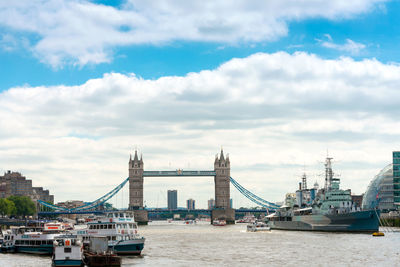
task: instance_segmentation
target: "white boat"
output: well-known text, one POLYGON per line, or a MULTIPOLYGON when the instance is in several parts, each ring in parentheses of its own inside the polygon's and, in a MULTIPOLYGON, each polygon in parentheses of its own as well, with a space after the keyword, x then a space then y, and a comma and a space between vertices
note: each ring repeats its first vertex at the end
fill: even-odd
POLYGON ((109 212, 106 216, 97 218, 87 223, 87 227, 86 228, 74 230, 73 233, 82 238, 84 242, 89 243, 89 236, 106 236, 108 240, 108 246, 116 253, 120 255, 140 255, 144 247, 145 238, 138 234, 138 228, 137 224, 134 220, 133 213, 127 212, 129 213, 119 212, 109 212))
POLYGON ((5 251, 25 253, 47 255, 53 255, 53 242, 55 238, 61 235, 64 230, 64 225, 60 223, 48 223, 44 225, 44 228, 40 227, 24 227, 14 228, 5 235, 7 245, 1 248, 5 251))
POLYGON ((212 225, 217 226, 225 226, 226 225, 226 221, 224 220, 213 220, 213 221, 212 225))
POLYGON ((15 235, 13 234, 13 230, 11 229, 7 230, 3 233, 3 241, 1 247, 1 252, 13 252, 15 251, 14 240, 15 235))
POLYGON ((82 243, 80 239, 78 239, 77 235, 66 234, 61 236, 57 237, 53 243, 54 247, 53 253, 52 264, 53 267, 64 266, 84 266, 83 259, 83 250, 82 243))
POLYGON ((237 221, 237 223, 253 223, 256 221, 256 217, 253 214, 247 213, 243 218, 237 221))
POLYGON ((270 228, 266 223, 262 222, 255 222, 247 225, 247 231, 251 232, 266 231, 270 231, 270 228))

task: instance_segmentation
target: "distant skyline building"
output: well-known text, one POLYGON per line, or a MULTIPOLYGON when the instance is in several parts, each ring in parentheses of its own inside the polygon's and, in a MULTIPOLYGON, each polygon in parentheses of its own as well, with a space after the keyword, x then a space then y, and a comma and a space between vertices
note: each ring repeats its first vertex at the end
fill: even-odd
POLYGON ((190 210, 195 210, 195 200, 194 200, 191 198, 187 200, 187 209, 190 210))
POLYGON ((215 200, 212 198, 208 200, 208 209, 211 210, 215 207, 215 200))
POLYGON ((394 205, 398 210, 400 206, 400 151, 393 151, 393 199, 394 205))
POLYGON ((173 210, 173 209, 177 209, 177 190, 168 190, 168 209, 173 210))

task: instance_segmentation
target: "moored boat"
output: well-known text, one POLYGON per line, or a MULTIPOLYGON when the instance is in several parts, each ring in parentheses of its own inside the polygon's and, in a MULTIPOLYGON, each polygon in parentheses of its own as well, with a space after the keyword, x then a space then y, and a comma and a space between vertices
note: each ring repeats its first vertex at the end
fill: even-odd
POLYGON ((84 253, 84 263, 89 267, 114 267, 121 266, 122 261, 121 257, 117 256, 114 252, 108 245, 108 240, 106 236, 89 236, 89 242, 87 248, 84 253))
POLYGON ((1 245, 1 252, 5 253, 10 252, 14 252, 15 250, 14 240, 15 234, 13 234, 13 230, 11 229, 7 230, 3 233, 3 241, 1 245))
POLYGON ((75 266, 84 266, 83 259, 83 252, 82 243, 80 239, 75 235, 68 234, 62 235, 57 237, 53 243, 54 247, 53 253, 52 264, 53 267, 64 266, 74 267, 75 266))
POLYGON ((7 246, 4 247, 4 250, 14 252, 34 254, 47 255, 53 255, 53 244, 54 238, 62 234, 64 230, 64 226, 59 223, 48 223, 41 227, 20 227, 11 229, 7 236, 7 246))
POLYGON ((217 220, 217 219, 213 221, 212 225, 217 226, 225 226, 226 224, 226 220, 217 220))
POLYGON ((88 244, 90 236, 106 236, 108 240, 108 246, 113 249, 113 251, 119 255, 140 255, 144 247, 145 238, 138 234, 138 228, 137 224, 134 220, 133 213, 119 212, 109 212, 106 216, 97 218, 87 223, 87 227, 84 229, 74 230, 73 233, 83 238, 81 239, 88 244))
POLYGON ((266 231, 270 231, 271 229, 266 223, 262 222, 254 222, 247 225, 247 231, 250 232, 266 231))
POLYGON ((254 223, 256 220, 255 216, 252 214, 249 213, 247 214, 241 219, 236 222, 238 223, 254 223))
POLYGON ((374 209, 368 210, 362 210, 352 201, 350 189, 346 190, 340 189, 340 179, 335 178, 332 169, 331 158, 327 157, 325 165, 325 187, 319 190, 317 186, 311 189, 307 189, 306 182, 306 176, 304 173, 303 178, 295 195, 295 201, 286 201, 286 204, 280 207, 276 212, 265 217, 266 222, 271 229, 290 230, 317 231, 346 232, 376 232, 379 228, 379 211, 374 209))

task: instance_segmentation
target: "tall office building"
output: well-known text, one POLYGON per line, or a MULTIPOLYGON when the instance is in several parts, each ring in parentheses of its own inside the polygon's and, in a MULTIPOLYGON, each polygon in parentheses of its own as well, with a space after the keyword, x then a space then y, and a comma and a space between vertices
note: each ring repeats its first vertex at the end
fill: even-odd
POLYGON ((168 190, 168 209, 170 210, 177 209, 177 190, 168 190))
POLYGON ((210 210, 214 209, 215 205, 215 200, 212 198, 208 200, 208 209, 210 210))
POLYGON ((191 199, 188 199, 187 202, 187 209, 190 210, 194 210, 195 208, 195 200, 191 199))
POLYGON ((393 198, 394 206, 397 207, 398 210, 400 206, 400 151, 393 151, 393 198))

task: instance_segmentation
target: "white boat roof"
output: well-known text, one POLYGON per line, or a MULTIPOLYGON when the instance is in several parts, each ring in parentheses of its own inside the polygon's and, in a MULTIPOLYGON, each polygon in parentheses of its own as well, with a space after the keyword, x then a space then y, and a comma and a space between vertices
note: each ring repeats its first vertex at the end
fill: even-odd
POLYGON ((268 218, 274 217, 276 213, 273 213, 266 216, 268 218))
POLYGON ((305 211, 312 210, 312 207, 306 207, 308 208, 304 208, 295 210, 296 211, 305 211))

